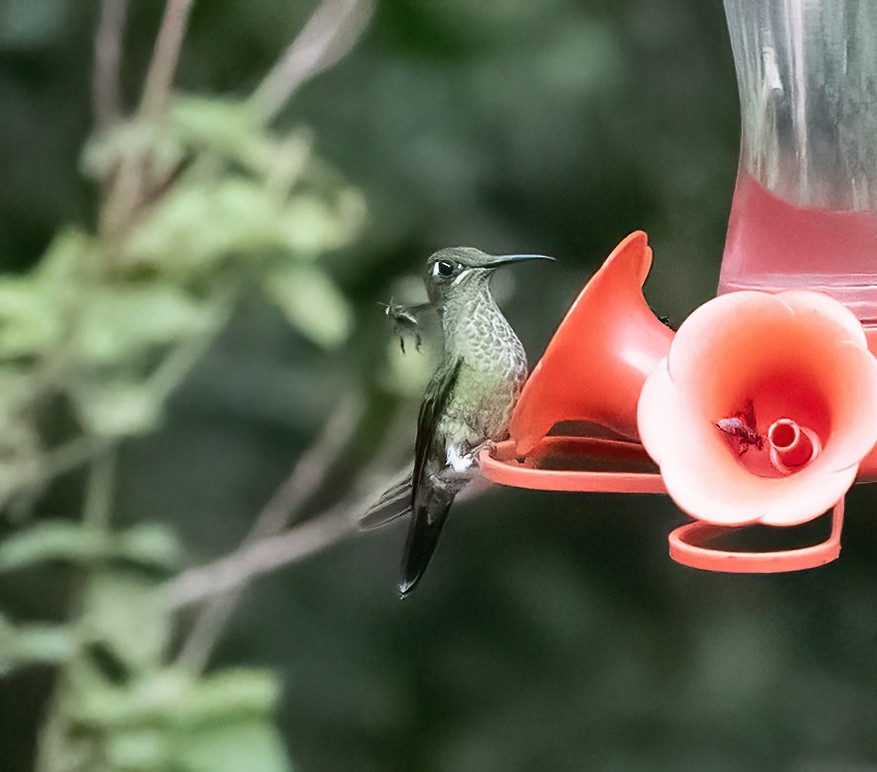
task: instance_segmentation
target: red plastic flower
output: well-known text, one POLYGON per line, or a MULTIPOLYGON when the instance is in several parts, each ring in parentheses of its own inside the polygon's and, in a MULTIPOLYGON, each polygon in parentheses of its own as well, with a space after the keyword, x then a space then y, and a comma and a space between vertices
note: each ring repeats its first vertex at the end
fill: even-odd
POLYGON ((682 510, 701 520, 723 526, 759 522, 770 525, 794 525, 813 519, 832 507, 854 482, 859 463, 877 442, 877 360, 869 353, 861 324, 845 306, 825 295, 808 291, 789 291, 773 295, 761 292, 743 291, 723 295, 702 305, 679 328, 668 353, 647 379, 638 404, 638 428, 643 445, 660 468, 668 493, 682 510), (815 451, 802 459, 783 444, 811 440, 815 451), (779 462, 779 455, 796 462, 791 468, 779 462))

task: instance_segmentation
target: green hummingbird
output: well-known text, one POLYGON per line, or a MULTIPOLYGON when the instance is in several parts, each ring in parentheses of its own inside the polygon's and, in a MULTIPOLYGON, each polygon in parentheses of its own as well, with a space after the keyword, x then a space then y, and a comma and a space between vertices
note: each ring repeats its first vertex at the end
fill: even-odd
POLYGON ((399 588, 403 598, 410 592, 423 574, 435 550, 443 526, 455 497, 477 476, 477 454, 482 445, 506 438, 513 409, 528 374, 524 347, 496 304, 490 289, 490 279, 496 267, 536 259, 554 259, 539 254, 492 256, 472 247, 454 247, 438 251, 428 258, 424 279, 430 303, 440 316, 443 336, 443 357, 427 386, 418 416, 413 471, 386 491, 361 519, 362 527, 373 527, 410 513, 411 519, 406 541, 399 588))

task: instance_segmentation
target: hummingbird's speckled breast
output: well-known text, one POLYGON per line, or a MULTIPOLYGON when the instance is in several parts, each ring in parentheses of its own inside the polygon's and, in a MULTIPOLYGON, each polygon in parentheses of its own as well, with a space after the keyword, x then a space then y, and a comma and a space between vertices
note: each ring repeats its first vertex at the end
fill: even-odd
POLYGON ((443 315, 446 359, 461 357, 463 361, 455 388, 440 424, 438 434, 446 438, 453 438, 458 444, 462 438, 470 450, 487 440, 500 440, 506 436, 512 412, 527 376, 527 362, 523 346, 493 299, 485 280, 480 291, 449 304, 443 315))

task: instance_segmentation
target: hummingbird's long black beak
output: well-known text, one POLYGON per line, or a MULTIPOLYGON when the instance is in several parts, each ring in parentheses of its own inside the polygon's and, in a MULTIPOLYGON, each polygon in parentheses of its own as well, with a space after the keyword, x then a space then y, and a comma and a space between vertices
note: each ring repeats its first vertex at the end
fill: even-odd
POLYGON ((513 255, 503 255, 491 257, 490 261, 481 267, 490 269, 509 264, 533 260, 547 260, 554 261, 555 258, 548 256, 537 254, 517 254, 513 255))

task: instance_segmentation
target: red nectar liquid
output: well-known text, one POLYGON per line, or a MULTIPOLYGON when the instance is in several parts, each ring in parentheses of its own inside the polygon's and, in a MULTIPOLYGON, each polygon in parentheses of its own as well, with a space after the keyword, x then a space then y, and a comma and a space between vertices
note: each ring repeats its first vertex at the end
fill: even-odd
POLYGON ((740 174, 736 185, 720 276, 719 293, 745 289, 776 291, 787 289, 808 289, 826 293, 849 307, 866 326, 877 326, 877 211, 832 210, 795 205, 771 192, 749 175, 740 174))

